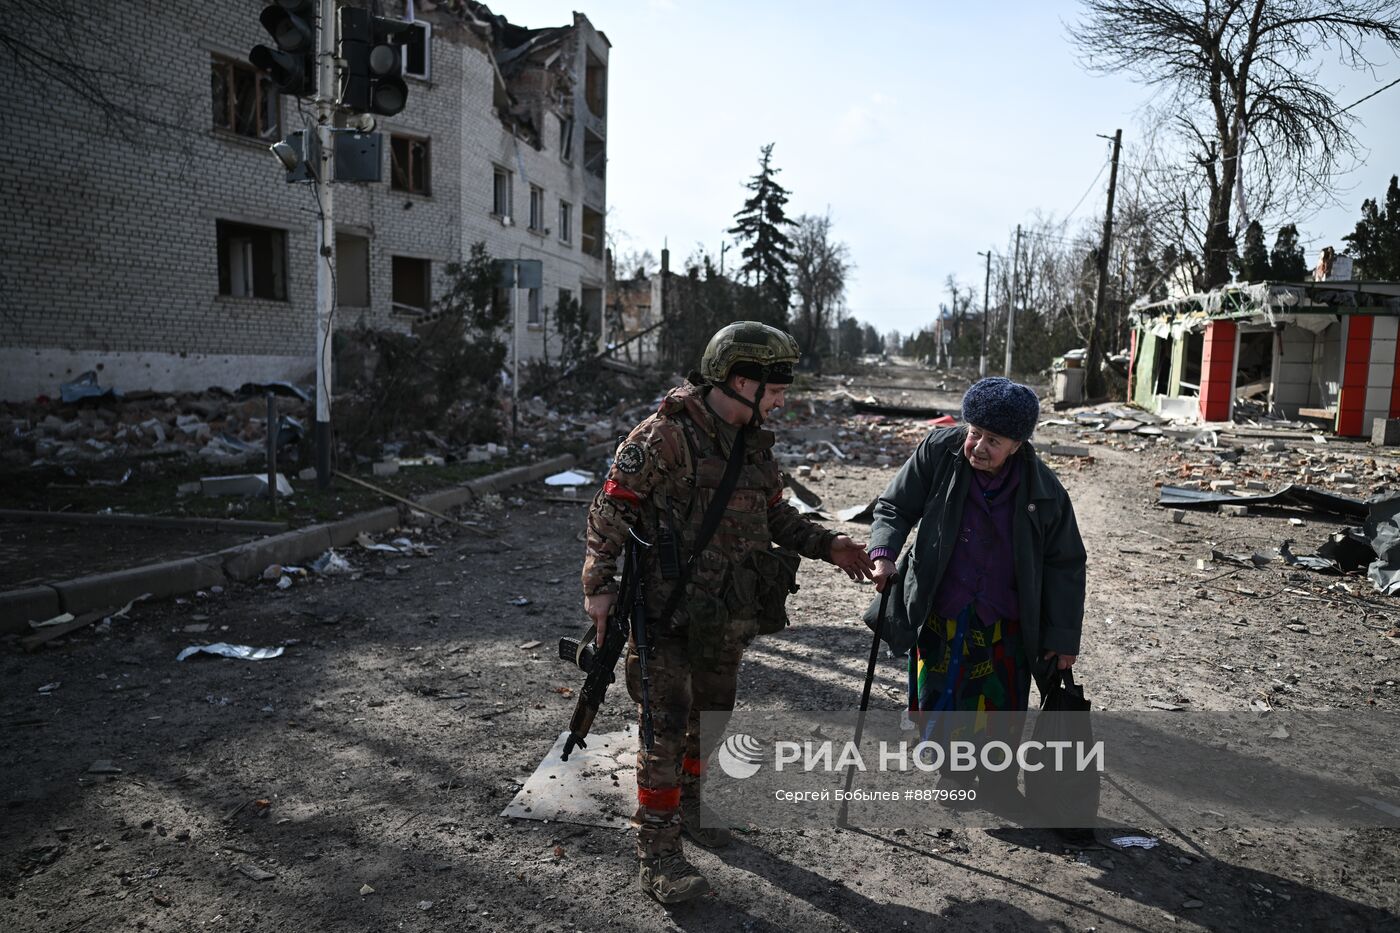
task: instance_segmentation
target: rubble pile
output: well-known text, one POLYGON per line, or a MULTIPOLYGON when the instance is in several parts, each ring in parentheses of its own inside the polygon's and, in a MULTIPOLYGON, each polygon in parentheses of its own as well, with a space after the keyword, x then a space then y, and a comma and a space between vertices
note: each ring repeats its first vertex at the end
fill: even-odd
POLYGON ((813 465, 835 461, 882 467, 901 464, 929 432, 938 426, 929 418, 905 418, 851 413, 849 400, 843 398, 800 400, 783 412, 776 430, 775 456, 784 466, 813 465))
MULTIPOLYGON (((4 465, 13 468, 90 461, 160 458, 164 457, 196 459, 229 465, 265 455, 267 402, 261 395, 240 397, 217 389, 200 393, 175 394, 135 393, 120 397, 112 395, 65 405, 44 398, 24 403, 7 403, 0 408, 9 439, 0 455, 4 465)), ((314 413, 304 393, 278 399, 279 441, 283 446, 300 440, 304 433, 303 426, 314 413)))
POLYGON ((1204 427, 1177 423, 1140 411, 1109 405, 1075 413, 1072 420, 1050 419, 1040 424, 1075 427, 1075 437, 1083 443, 1133 451, 1145 451, 1149 445, 1169 448, 1166 467, 1155 472, 1160 484, 1245 496, 1274 490, 1290 484, 1304 485, 1348 497, 1361 499, 1388 494, 1400 486, 1400 460, 1367 450, 1351 450, 1346 442, 1334 443, 1302 423, 1277 421, 1239 423, 1233 426, 1204 427))
POLYGON ((622 400, 606 411, 588 410, 568 412, 552 406, 543 398, 536 396, 520 401, 519 424, 516 437, 523 447, 538 446, 552 441, 581 442, 589 445, 617 438, 627 432, 655 409, 661 399, 640 403, 635 399, 622 400))

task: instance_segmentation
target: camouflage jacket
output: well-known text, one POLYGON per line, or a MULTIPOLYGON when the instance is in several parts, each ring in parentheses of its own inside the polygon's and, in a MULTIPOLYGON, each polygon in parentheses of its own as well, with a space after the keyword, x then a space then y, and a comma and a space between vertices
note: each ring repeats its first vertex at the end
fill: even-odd
MULTIPOLYGON (((679 540, 681 562, 687 561, 707 509, 723 475, 727 460, 716 419, 704 402, 705 389, 689 384, 669 392, 655 413, 639 424, 619 447, 605 484, 590 506, 582 581, 585 595, 615 592, 619 558, 630 527, 648 542, 656 540, 659 527, 667 523, 679 540)), ((772 453, 774 434, 760 429, 747 438, 745 462, 721 522, 693 568, 687 594, 668 629, 683 628, 696 600, 717 597, 726 603, 728 617, 753 618, 752 589, 737 572, 751 552, 778 544, 813 559, 827 559, 836 534, 801 516, 782 496, 784 480, 772 453)), ((650 555, 645 579, 649 612, 659 613, 669 596, 673 582, 662 578, 656 555, 650 555)))

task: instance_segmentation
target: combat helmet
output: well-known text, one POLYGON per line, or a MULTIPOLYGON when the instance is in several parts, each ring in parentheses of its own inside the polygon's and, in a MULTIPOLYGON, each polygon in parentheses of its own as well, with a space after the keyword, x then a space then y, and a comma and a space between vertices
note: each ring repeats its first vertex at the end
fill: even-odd
POLYGON ((739 321, 722 327, 710 340, 701 358, 699 373, 702 380, 730 397, 747 405, 754 412, 750 423, 756 425, 761 419, 756 399, 761 399, 768 384, 791 384, 794 366, 800 357, 800 350, 794 338, 782 330, 759 322, 739 321), (744 398, 726 384, 731 375, 738 375, 758 381, 760 385, 754 400, 744 398))

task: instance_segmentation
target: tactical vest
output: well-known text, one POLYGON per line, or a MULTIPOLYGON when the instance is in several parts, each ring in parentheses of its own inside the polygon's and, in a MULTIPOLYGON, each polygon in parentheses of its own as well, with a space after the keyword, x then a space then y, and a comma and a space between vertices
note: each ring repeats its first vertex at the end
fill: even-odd
MULTIPOLYGON (((714 534, 694 564, 685 596, 680 600, 676 613, 659 634, 677 636, 683 634, 689 639, 692 663, 705 666, 716 657, 723 629, 737 619, 758 619, 758 632, 776 631, 788 623, 781 604, 792 588, 799 556, 773 546, 768 521, 768 505, 774 490, 781 490, 781 472, 770 452, 775 439, 771 431, 750 431, 737 483, 714 534)), ((679 541, 680 562, 688 560, 706 513, 720 485, 729 459, 718 443, 687 412, 675 417, 687 440, 690 472, 678 482, 690 495, 663 496, 657 504, 657 528, 669 525, 679 541)), ((649 567, 648 610, 659 614, 670 594, 674 582, 661 577, 659 560, 652 560, 649 567)))

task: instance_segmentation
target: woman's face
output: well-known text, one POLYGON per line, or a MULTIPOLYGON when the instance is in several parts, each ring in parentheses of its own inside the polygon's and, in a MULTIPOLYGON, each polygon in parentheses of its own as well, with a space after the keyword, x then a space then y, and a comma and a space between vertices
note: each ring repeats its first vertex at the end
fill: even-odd
POLYGON ((1020 448, 1022 442, 1014 441, 969 423, 967 434, 963 448, 963 453, 973 468, 992 474, 999 473, 1006 460, 1020 448))

